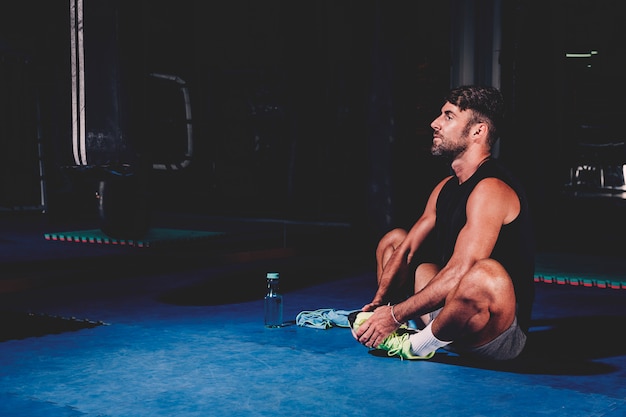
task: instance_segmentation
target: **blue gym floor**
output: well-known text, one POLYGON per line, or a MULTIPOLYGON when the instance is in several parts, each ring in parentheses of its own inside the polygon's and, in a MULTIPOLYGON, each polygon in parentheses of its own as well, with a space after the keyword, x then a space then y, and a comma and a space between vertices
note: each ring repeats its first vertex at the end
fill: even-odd
MULTIPOLYGON (((513 363, 490 364, 467 361, 440 352, 430 361, 403 361, 373 354, 354 340, 347 328, 321 330, 293 325, 297 312, 322 308, 357 309, 370 299, 374 290, 374 267, 359 257, 340 257, 338 252, 291 251, 289 242, 298 226, 272 222, 238 222, 231 219, 189 219, 196 230, 225 231, 235 239, 218 243, 157 251, 83 243, 46 241, 42 234, 84 225, 59 225, 28 216, 7 217, 0 232, 0 260, 4 266, 0 283, 0 310, 76 325, 81 329, 24 329, 25 337, 0 341, 0 416, 78 417, 235 416, 569 416, 626 416, 626 342, 624 336, 626 290, 538 283, 533 327, 526 355, 513 363), (263 325, 264 272, 274 270, 282 273, 286 327, 266 330, 263 325)), ((165 219, 160 227, 181 227, 173 220, 165 219)), ((11 322, 4 320, 2 332, 9 335, 11 322)))

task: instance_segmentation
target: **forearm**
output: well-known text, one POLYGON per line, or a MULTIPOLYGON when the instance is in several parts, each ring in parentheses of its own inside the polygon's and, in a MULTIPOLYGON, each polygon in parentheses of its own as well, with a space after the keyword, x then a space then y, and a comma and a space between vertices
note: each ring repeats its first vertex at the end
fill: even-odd
POLYGON ((457 285, 460 279, 467 267, 459 264, 456 268, 450 264, 435 275, 425 287, 394 307, 394 313, 398 321, 405 322, 410 319, 416 319, 426 314, 443 307, 447 296, 457 285))

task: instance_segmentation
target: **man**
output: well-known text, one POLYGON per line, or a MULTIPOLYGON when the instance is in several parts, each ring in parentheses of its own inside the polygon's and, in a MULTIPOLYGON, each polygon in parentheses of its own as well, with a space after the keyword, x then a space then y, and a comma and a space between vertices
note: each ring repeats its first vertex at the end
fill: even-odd
POLYGON ((367 347, 386 350, 389 355, 409 359, 429 359, 439 347, 481 359, 506 360, 516 358, 525 346, 534 295, 534 252, 529 211, 523 189, 491 154, 491 149, 498 136, 498 128, 503 116, 504 103, 499 90, 490 87, 464 86, 452 90, 447 97, 439 115, 431 124, 433 131, 432 154, 450 158, 453 175, 442 180, 432 191, 422 215, 408 232, 402 229, 393 229, 381 239, 376 250, 378 288, 371 302, 349 318, 354 338, 367 347), (406 325, 409 320, 426 327, 417 331, 406 325))

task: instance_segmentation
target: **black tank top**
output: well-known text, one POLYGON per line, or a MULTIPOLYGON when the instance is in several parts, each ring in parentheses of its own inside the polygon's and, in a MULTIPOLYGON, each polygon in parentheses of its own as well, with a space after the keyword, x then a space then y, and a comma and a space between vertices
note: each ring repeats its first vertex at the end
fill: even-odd
POLYGON ((445 265, 452 255, 458 234, 466 222, 466 205, 470 194, 478 183, 485 178, 495 177, 509 185, 518 195, 520 202, 520 212, 516 219, 507 225, 503 225, 492 253, 490 257, 501 263, 512 278, 515 290, 518 307, 517 317, 520 327, 526 331, 529 325, 532 305, 534 298, 534 243, 531 220, 527 201, 523 188, 507 170, 495 159, 489 159, 479 167, 477 171, 466 181, 459 185, 456 177, 451 178, 443 187, 438 197, 436 209, 437 216, 434 234, 440 265, 445 265))

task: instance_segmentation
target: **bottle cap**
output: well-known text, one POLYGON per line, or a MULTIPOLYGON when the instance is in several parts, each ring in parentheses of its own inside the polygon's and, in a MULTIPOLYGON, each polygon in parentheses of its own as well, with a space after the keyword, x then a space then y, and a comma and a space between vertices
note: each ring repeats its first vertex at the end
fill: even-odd
POLYGON ((277 272, 268 272, 266 276, 267 279, 279 279, 279 273, 277 272))

